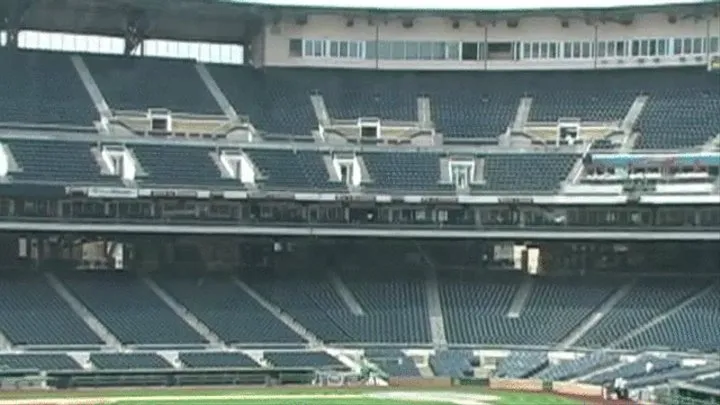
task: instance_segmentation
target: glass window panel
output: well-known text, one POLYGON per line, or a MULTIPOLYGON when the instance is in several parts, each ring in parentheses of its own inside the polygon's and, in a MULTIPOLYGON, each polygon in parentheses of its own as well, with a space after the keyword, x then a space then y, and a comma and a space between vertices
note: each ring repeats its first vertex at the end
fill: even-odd
POLYGON ((673 53, 674 55, 678 55, 682 54, 682 45, 683 43, 682 39, 679 38, 675 38, 673 42, 673 53))
POLYGON ((377 58, 378 56, 378 43, 375 41, 368 41, 365 45, 365 58, 368 59, 373 60, 377 58))
POLYGON ((359 50, 360 46, 359 42, 355 41, 350 41, 349 44, 349 56, 352 58, 358 58, 359 54, 359 50))
MULTIPOLYGON (((447 58, 450 60, 459 60, 460 58, 460 43, 458 42, 449 42, 451 43, 447 43, 447 58)), ((483 55, 483 48, 482 45, 479 49, 480 55, 483 55)))
POLYGON ((603 58, 606 56, 606 42, 604 41, 599 41, 597 44, 597 56, 603 58))
POLYGON ((640 52, 640 47, 639 40, 632 40, 631 43, 631 56, 639 56, 640 52))
POLYGON ((340 41, 339 43, 340 51, 339 56, 345 58, 347 58, 349 54, 349 46, 347 41, 340 41))
POLYGON ((684 39, 683 40, 683 49, 682 53, 685 54, 691 54, 692 52, 692 39, 690 38, 686 38, 684 39))
POLYGON ((405 59, 405 42, 401 41, 393 41, 391 47, 392 50, 391 55, 391 59, 397 60, 401 60, 405 59))
POLYGON ((538 42, 534 42, 532 43, 532 47, 531 54, 533 59, 538 59, 540 56, 540 46, 538 42))
POLYGON ((311 40, 305 40, 304 43, 304 56, 312 56, 313 52, 313 41, 311 40))
POLYGON ((616 41, 616 56, 627 56, 626 49, 626 42, 624 41, 616 41))
POLYGON ((313 50, 313 55, 317 57, 321 57, 325 55, 325 41, 320 40, 316 40, 314 41, 313 50))
POLYGON ((549 45, 549 58, 554 59, 558 57, 557 48, 557 43, 553 42, 552 41, 549 45))
POLYGON ((446 44, 443 42, 434 42, 430 45, 432 46, 431 52, 432 50, 432 59, 437 60, 445 60, 446 56, 445 54, 446 44))
POLYGON ((693 45, 692 50, 693 54, 700 54, 704 53, 703 48, 703 38, 694 38, 693 41, 693 45))
POLYGON ((337 41, 330 41, 330 56, 333 57, 338 57, 339 55, 339 45, 337 41))
POLYGON ((405 44, 406 48, 406 52, 405 59, 410 60, 417 60, 419 56, 419 46, 418 42, 412 41, 407 41, 405 44))
POLYGON ((591 43, 586 41, 582 42, 582 57, 585 58, 590 58, 591 56, 591 43))
POLYGON ((572 57, 575 58, 580 58, 582 49, 581 48, 581 43, 579 42, 573 42, 572 49, 572 57))
POLYGON ((657 45, 657 54, 660 56, 666 56, 667 54, 667 39, 659 39, 657 45))
POLYGON ((658 52, 657 45, 659 41, 654 39, 648 41, 648 56, 657 56, 658 52))
POLYGON ((716 53, 720 51, 720 37, 711 37, 710 40, 709 47, 709 51, 712 53, 716 53))
POLYGON ((641 40, 640 43, 640 55, 642 56, 646 56, 648 55, 649 47, 648 40, 641 40))
POLYGON ((289 40, 289 56, 294 57, 301 57, 303 52, 302 51, 303 44, 301 39, 295 39, 295 38, 289 40))
POLYGON ((540 57, 544 59, 547 59, 548 57, 548 52, 549 44, 546 42, 542 42, 541 44, 540 53, 540 57))
POLYGON ((393 51, 393 47, 392 42, 388 41, 378 41, 378 51, 379 59, 386 60, 392 59, 393 51))
POLYGON ((568 59, 572 57, 572 42, 564 42, 563 45, 563 57, 568 59))
POLYGON ((433 47, 435 44, 435 42, 423 41, 424 42, 419 42, 419 58, 423 60, 431 60, 433 57, 433 47))
POLYGON ((532 58, 531 57, 531 44, 528 42, 524 42, 523 45, 523 58, 528 59, 532 58))

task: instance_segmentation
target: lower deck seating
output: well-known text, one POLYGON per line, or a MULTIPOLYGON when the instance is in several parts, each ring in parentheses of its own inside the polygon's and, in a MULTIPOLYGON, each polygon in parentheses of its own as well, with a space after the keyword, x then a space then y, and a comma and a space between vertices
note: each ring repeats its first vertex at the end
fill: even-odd
POLYGON ((82 366, 69 356, 64 354, 33 354, 0 354, 0 370, 6 371, 21 370, 43 370, 47 371, 70 370, 80 370, 82 366))
POLYGON ((158 283, 182 305, 189 310, 226 343, 252 343, 256 342, 279 343, 302 343, 303 339, 233 283, 229 277, 207 275, 195 277, 157 277, 158 283))
POLYGON ((597 351, 575 359, 566 361, 561 361, 557 363, 551 364, 533 376, 536 378, 547 380, 567 380, 582 376, 595 370, 598 370, 611 365, 617 363, 619 356, 609 353, 601 351, 597 351))
POLYGON ((516 276, 484 275, 455 276, 441 280, 440 291, 448 339, 451 343, 470 344, 552 345, 558 343, 606 300, 615 291, 615 286, 610 283, 598 280, 558 279, 536 279, 526 303, 519 317, 510 319, 507 315, 521 282, 516 276))
POLYGON ((11 342, 16 345, 88 345, 103 344, 103 342, 55 291, 41 274, 21 272, 10 274, 5 273, 0 276, 0 331, 11 342))
POLYGON ((513 351, 505 358, 501 360, 496 370, 496 375, 500 377, 509 378, 526 378, 531 376, 543 368, 548 364, 548 356, 547 352, 538 351, 534 352, 524 351, 513 351))
POLYGON ((429 365, 435 375, 439 377, 451 377, 455 378, 470 377, 474 376, 474 371, 471 362, 473 355, 471 351, 467 350, 441 350, 430 356, 429 361, 429 365))
POLYGON ((257 368, 261 366, 258 363, 246 354, 238 352, 180 352, 179 359, 183 366, 189 368, 236 368, 240 367, 247 368, 257 368))
POLYGON ((663 347, 678 350, 685 350, 692 349, 715 352, 720 346, 720 334, 715 326, 720 324, 720 310, 718 310, 718 302, 720 302, 720 285, 714 284, 707 293, 701 296, 690 304, 681 308, 662 321, 622 344, 621 348, 650 347, 663 347))
POLYGON ((105 370, 119 370, 142 369, 171 369, 174 367, 166 360, 155 353, 94 353, 90 355, 90 360, 96 369, 105 370))
POLYGON ((92 273, 66 275, 63 280, 70 291, 122 342, 126 344, 190 344, 205 343, 205 339, 194 330, 177 315, 147 286, 135 274, 127 273, 92 273))
POLYGON ((265 351, 264 357, 270 365, 280 368, 307 368, 330 369, 345 369, 347 367, 332 356, 324 352, 298 351, 265 351))
POLYGON ((586 380, 592 384, 603 384, 613 380, 619 377, 629 380, 643 377, 647 377, 652 375, 669 371, 680 367, 680 361, 675 359, 669 359, 659 358, 652 356, 642 356, 635 361, 623 365, 612 370, 594 375, 586 380))
POLYGON ((390 376, 399 377, 420 377, 421 375, 414 361, 401 350, 383 349, 369 349, 365 351, 365 358, 369 361, 377 366, 390 376))

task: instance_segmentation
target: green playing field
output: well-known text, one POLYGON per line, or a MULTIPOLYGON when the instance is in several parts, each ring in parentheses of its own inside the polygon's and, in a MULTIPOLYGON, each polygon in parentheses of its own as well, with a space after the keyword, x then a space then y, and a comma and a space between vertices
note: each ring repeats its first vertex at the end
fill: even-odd
POLYGON ((107 404, 124 405, 322 405, 524 405, 565 405, 580 404, 580 402, 550 394, 543 394, 512 392, 500 392, 476 389, 438 390, 364 389, 304 389, 290 390, 286 389, 220 390, 195 390, 179 389, 141 390, 94 390, 65 392, 53 391, 38 393, 7 392, 0 395, 0 405, 103 405, 107 404))

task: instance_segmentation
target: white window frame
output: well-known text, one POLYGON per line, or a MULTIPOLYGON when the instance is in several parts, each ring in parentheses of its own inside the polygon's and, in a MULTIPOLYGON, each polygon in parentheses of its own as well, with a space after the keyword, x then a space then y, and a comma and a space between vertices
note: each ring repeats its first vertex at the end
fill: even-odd
POLYGON ((456 188, 461 189, 465 189, 469 188, 473 181, 475 169, 475 164, 471 161, 450 161, 449 164, 449 169, 450 181, 454 184, 456 188), (462 177, 455 173, 464 173, 465 180, 466 181, 462 182, 462 177))

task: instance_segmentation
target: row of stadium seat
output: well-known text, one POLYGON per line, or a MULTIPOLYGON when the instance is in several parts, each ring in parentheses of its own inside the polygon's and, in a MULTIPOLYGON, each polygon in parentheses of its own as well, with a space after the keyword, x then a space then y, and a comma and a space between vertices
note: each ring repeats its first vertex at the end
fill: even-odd
MULTIPOLYGON (((301 276, 288 274, 251 278, 249 284, 320 338, 330 343, 381 343, 426 344, 431 342, 431 337, 424 279, 399 271, 391 276, 382 274, 388 267, 360 267, 364 270, 353 272, 338 265, 328 268, 318 267, 319 272, 336 270, 364 312, 359 314, 352 311, 327 278, 306 273, 301 276)), ((517 319, 506 316, 521 281, 495 276, 478 276, 473 278, 456 279, 440 278, 440 296, 448 339, 451 344, 544 345, 559 343, 623 283, 614 281, 549 279, 535 281, 524 309, 517 319)), ((142 280, 129 273, 60 275, 61 281, 122 343, 168 345, 206 343, 204 338, 171 310, 142 280)), ((158 284, 227 343, 303 344, 303 339, 268 312, 224 276, 180 277, 167 278, 156 276, 158 284)), ((14 345, 99 345, 103 343, 48 284, 43 276, 34 274, 3 275, 0 288, 0 331, 14 345)), ((715 289, 623 343, 620 348, 668 347, 678 349, 716 350, 720 342, 714 326, 720 321, 717 305, 720 300, 720 288, 715 289)), ((704 287, 703 283, 679 282, 681 292, 664 294, 656 288, 658 283, 679 284, 674 280, 639 282, 624 299, 606 315, 608 320, 600 322, 578 342, 578 346, 605 346, 617 340, 678 304, 704 287)))
MULTIPOLYGON (((159 369, 169 369, 177 367, 167 359, 154 352, 134 352, 132 353, 90 353, 86 364, 80 364, 76 359, 65 354, 43 353, 0 354, 0 366, 4 370, 21 370, 38 369, 50 371, 55 370, 79 370, 85 368, 92 368, 100 370, 159 369)), ((197 352, 178 352, 178 366, 188 368, 208 368, 237 367, 258 368, 263 366, 244 353, 238 352, 195 351, 197 352)), ((263 358, 268 367, 302 367, 344 369, 347 368, 335 358, 324 352, 303 351, 264 351, 263 358)))
MULTIPOLYGON (((20 169, 9 174, 8 178, 16 182, 54 182, 61 184, 120 186, 122 181, 115 176, 103 175, 91 149, 97 145, 84 142, 33 139, 4 139, 0 138, 0 143, 6 144, 20 169)), ((139 186, 164 186, 238 189, 244 187, 238 180, 225 178, 211 157, 214 148, 199 146, 128 144, 145 175, 135 178, 139 186)), ((578 156, 570 154, 509 153, 505 154, 489 154, 483 157, 485 184, 472 185, 473 192, 552 192, 565 179, 578 156)), ((260 187, 279 190, 297 189, 342 190, 345 185, 331 181, 321 152, 304 150, 276 149, 245 149, 246 153, 261 175, 260 187)), ((440 184, 440 153, 367 152, 362 154, 371 179, 365 188, 376 191, 453 191, 453 186, 440 184)))
MULTIPOLYGON (((261 70, 244 67, 210 65, 208 70, 237 112, 248 115, 256 126, 268 132, 309 136, 318 124, 308 95, 318 92, 324 96, 331 117, 356 119, 361 116, 374 116, 386 119, 417 121, 417 95, 430 96, 432 116, 439 130, 449 137, 493 137, 503 133, 514 120, 520 99, 526 95, 534 99, 528 115, 531 121, 555 122, 562 117, 574 117, 593 122, 621 121, 636 97, 641 94, 649 94, 649 101, 637 124, 642 133, 638 146, 644 148, 674 148, 700 145, 720 132, 720 119, 715 113, 720 107, 720 90, 717 85, 717 77, 698 68, 634 69, 614 71, 532 72, 414 72, 268 68, 261 70)), ((98 114, 68 55, 54 53, 0 50, 3 64, 0 68, 0 91, 6 96, 0 103, 0 122, 91 125, 98 114)), ((208 114, 224 114, 191 61, 94 55, 83 55, 83 59, 111 109, 145 111, 150 108, 165 108, 177 112, 208 114)))

